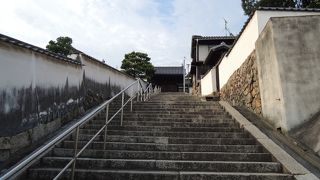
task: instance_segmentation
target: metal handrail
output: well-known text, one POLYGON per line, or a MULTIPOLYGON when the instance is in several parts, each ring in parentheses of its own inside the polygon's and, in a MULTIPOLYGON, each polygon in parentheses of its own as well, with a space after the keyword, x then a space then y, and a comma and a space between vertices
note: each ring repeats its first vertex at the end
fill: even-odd
POLYGON ((150 83, 146 89, 144 90, 146 91, 143 91, 144 96, 143 97, 143 101, 146 101, 147 98, 149 98, 150 88, 152 88, 152 84, 150 83), (147 97, 146 98, 146 96, 147 96, 147 97))
POLYGON ((53 149, 55 145, 61 142, 68 137, 76 130, 76 136, 74 148, 74 157, 70 161, 58 174, 54 179, 58 179, 72 164, 71 175, 71 179, 74 180, 74 175, 76 160, 81 154, 92 142, 103 130, 105 130, 104 139, 104 150, 106 146, 107 125, 114 119, 117 114, 121 112, 121 120, 120 124, 122 127, 123 117, 123 110, 130 100, 131 104, 130 111, 132 111, 132 101, 136 96, 138 101, 139 96, 144 97, 143 102, 151 97, 151 92, 156 93, 160 92, 156 86, 154 90, 150 82, 148 87, 143 92, 143 87, 139 79, 134 82, 113 97, 92 110, 81 118, 74 124, 71 127, 64 131, 56 137, 52 139, 49 143, 39 148, 26 158, 3 175, 0 178, 2 180, 13 178, 18 176, 28 168, 35 162, 41 158, 48 152, 53 149), (81 148, 77 154, 78 141, 80 126, 86 123, 101 112, 106 107, 106 123, 99 130, 87 143, 87 144, 81 148), (122 95, 122 105, 120 109, 109 119, 108 118, 109 108, 109 104, 116 98, 122 95), (124 104, 124 95, 126 90, 136 84, 138 88, 136 95, 132 95, 124 104), (145 97, 147 92, 147 99, 145 97))

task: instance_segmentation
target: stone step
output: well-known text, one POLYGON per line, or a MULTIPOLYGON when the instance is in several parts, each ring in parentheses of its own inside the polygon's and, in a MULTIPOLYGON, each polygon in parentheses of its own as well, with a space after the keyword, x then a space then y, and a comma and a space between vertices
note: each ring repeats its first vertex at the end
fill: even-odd
POLYGON ((139 112, 140 111, 164 111, 179 112, 183 111, 182 112, 186 111, 191 112, 207 112, 218 111, 222 111, 224 110, 220 107, 215 108, 209 107, 203 106, 205 107, 197 109, 193 108, 178 108, 164 107, 160 109, 156 107, 152 106, 146 106, 146 108, 139 108, 139 106, 134 106, 133 104, 133 111, 139 112))
MULTIPOLYGON (((198 108, 190 107, 176 107, 164 106, 160 107, 150 106, 139 106, 133 105, 133 111, 157 111, 161 110, 177 112, 176 111, 180 112, 179 111, 199 112, 204 111, 219 111, 224 110, 220 107, 212 107, 202 106, 198 108)), ((114 111, 119 109, 113 109, 109 108, 114 111)), ((128 110, 131 108, 127 107, 128 110)), ((105 112, 104 110, 103 112, 105 112)))
MULTIPOLYGON (((145 131, 160 132, 158 131, 167 132, 202 132, 200 133, 207 132, 244 132, 243 129, 231 127, 186 127, 178 128, 180 127, 160 126, 108 126, 107 129, 110 130, 129 131, 145 131)), ((80 129, 80 133, 83 134, 94 134, 103 126, 95 125, 90 125, 92 126, 87 126, 82 129, 80 129)))
MULTIPOLYGON (((249 134, 248 133, 240 132, 165 132, 157 131, 159 132, 153 131, 126 131, 112 130, 108 130, 107 133, 109 135, 113 135, 134 136, 145 136, 164 137, 162 136, 169 137, 190 138, 248 138, 249 134)), ((92 135, 84 134, 79 134, 79 139, 82 140, 87 140, 91 139, 92 135)), ((103 137, 102 135, 98 135, 96 139, 102 139, 103 137)), ((72 135, 72 138, 74 138, 74 135, 72 135)))
POLYGON ((152 143, 173 144, 197 144, 195 145, 203 144, 224 145, 232 145, 236 144, 243 145, 255 145, 256 143, 255 139, 249 138, 199 138, 192 137, 192 138, 171 137, 165 137, 157 136, 159 137, 153 136, 131 136, 111 135, 107 135, 107 140, 111 142, 133 142, 152 143))
MULTIPOLYGON (((164 93, 152 97, 150 101, 142 102, 133 102, 133 112, 130 111, 130 102, 124 109, 123 126, 120 126, 120 112, 108 126, 106 142, 104 142, 104 130, 83 152, 76 162, 76 179, 108 179, 129 180, 138 179, 142 180, 165 179, 190 180, 233 179, 290 179, 294 178, 290 175, 283 173, 283 168, 280 163, 275 162, 271 154, 245 131, 222 108, 217 101, 203 102, 199 98, 182 93, 164 93)), ((75 144, 74 139, 74 133, 58 145, 40 161, 38 165, 29 170, 29 179, 49 179, 55 176, 61 168, 68 163, 74 153, 73 148, 75 144)), ((105 109, 99 115, 80 128, 78 145, 79 151, 105 123, 105 109)), ((121 101, 111 103, 109 110, 109 118, 121 107, 121 101)), ((69 169, 62 179, 69 179, 69 169)))
MULTIPOLYGON (((163 127, 178 128, 224 128, 239 128, 239 125, 230 123, 208 123, 204 124, 198 123, 181 123, 183 122, 177 123, 173 123, 167 122, 163 123, 157 122, 153 122, 133 121, 129 121, 131 122, 124 121, 123 123, 123 127, 137 127, 135 128, 142 127, 152 127, 159 128, 163 127)), ((83 129, 100 129, 105 123, 105 121, 96 121, 83 126, 83 129)), ((120 121, 113 121, 107 125, 109 126, 107 127, 116 127, 114 126, 122 127, 119 125, 120 121)))
MULTIPOLYGON (((217 143, 213 145, 209 144, 204 144, 205 140, 199 142, 194 144, 189 142, 184 142, 180 143, 176 141, 180 139, 173 139, 171 143, 170 140, 157 139, 159 140, 154 143, 152 140, 145 142, 147 141, 135 141, 131 142, 130 140, 119 142, 114 141, 107 139, 106 145, 108 150, 120 150, 151 151, 169 151, 192 152, 225 152, 254 153, 258 153, 265 152, 261 145, 256 145, 254 139, 237 139, 233 140, 225 139, 211 139, 211 141, 216 141, 217 143)), ((104 141, 97 141, 88 146, 92 149, 98 148, 96 149, 103 149, 104 141)), ((74 141, 64 141, 60 146, 59 148, 74 148, 74 141)), ((79 141, 78 144, 79 148, 83 147, 88 141, 79 141)))
MULTIPOLYGON (((131 113, 129 114, 124 114, 124 118, 169 118, 173 119, 178 118, 190 118, 199 119, 216 118, 224 118, 229 116, 226 114, 196 114, 198 113, 192 114, 181 114, 149 114, 148 113, 142 114, 137 114, 131 113)), ((105 114, 100 114, 94 119, 105 118, 105 114)), ((109 118, 110 117, 113 115, 109 114, 109 118)))
MULTIPOLYGON (((148 143, 169 144, 202 144, 227 145, 253 145, 257 144, 255 140, 252 138, 184 138, 164 137, 144 136, 130 136, 112 135, 108 135, 107 137, 107 141, 110 142, 117 142, 138 143, 148 143)), ((71 140, 68 140, 64 142, 68 142, 71 140)), ((95 141, 95 143, 101 143, 96 141, 95 141)))
POLYGON ((179 115, 183 114, 190 115, 190 114, 192 115, 196 113, 210 113, 210 115, 226 115, 227 113, 225 111, 219 110, 220 111, 216 110, 217 111, 208 110, 190 111, 186 110, 182 111, 170 111, 162 109, 158 110, 154 110, 150 111, 144 110, 135 110, 131 112, 129 111, 124 111, 125 116, 126 115, 135 114, 143 114, 141 115, 150 114, 157 114, 155 115, 161 114, 168 115, 166 114, 173 115, 179 115))
MULTIPOLYGON (((190 117, 209 117, 207 118, 214 117, 231 117, 226 113, 221 111, 209 112, 195 112, 179 111, 174 112, 166 111, 161 112, 159 111, 152 111, 151 113, 144 111, 139 111, 141 112, 133 111, 134 112, 127 111, 129 112, 124 111, 124 113, 123 113, 126 118, 126 116, 130 117, 134 116, 145 117, 150 117, 150 115, 153 115, 153 117, 160 117, 164 116, 169 117, 177 117, 181 116, 183 117, 185 116, 189 118, 190 117)), ((100 118, 104 118, 106 115, 105 113, 101 113, 96 117, 100 118)), ((113 116, 116 113, 114 112, 109 112, 109 117, 113 116)), ((122 113, 120 112, 117 114, 120 115, 122 113)), ((117 116, 119 117, 121 116, 117 116)))
MULTIPOLYGON (((232 121, 228 122, 218 123, 201 123, 181 122, 169 122, 149 121, 130 121, 127 120, 123 121, 123 126, 161 126, 180 127, 240 127, 232 121)), ((90 125, 94 126, 98 126, 96 128, 100 127, 105 124, 105 120, 96 120, 90 122, 90 125)), ((108 125, 119 125, 120 123, 120 121, 113 121, 108 125)))
POLYGON ((161 104, 170 105, 174 104, 183 105, 185 104, 188 105, 192 104, 190 105, 212 105, 219 106, 219 103, 218 102, 210 101, 194 101, 193 99, 189 101, 184 101, 168 100, 156 100, 146 101, 140 102, 142 101, 137 102, 137 104, 161 104))
MULTIPOLYGON (((175 110, 182 109, 188 110, 189 109, 194 109, 195 111, 204 110, 221 110, 222 108, 217 106, 213 106, 199 105, 162 105, 158 104, 160 105, 133 105, 133 110, 157 110, 166 109, 171 110, 171 109, 175 110)), ((129 110, 129 105, 128 108, 127 106, 128 110, 129 110)), ((114 110, 116 110, 115 108, 114 110)))
MULTIPOLYGON (((208 118, 231 118, 227 113, 221 112, 217 112, 209 113, 211 112, 202 113, 198 113, 190 112, 192 113, 186 112, 173 113, 167 112, 155 112, 149 113, 145 112, 141 113, 131 112, 123 112, 124 118, 139 118, 144 117, 149 118, 147 117, 160 118, 201 118, 199 119, 208 118)), ((96 119, 103 118, 103 120, 106 116, 106 114, 105 113, 101 113, 94 118, 96 119)), ((108 116, 109 118, 113 116, 116 113, 109 113, 108 116)), ((116 118, 119 118, 121 113, 118 113, 117 115, 118 117, 116 118)))
MULTIPOLYGON (((152 121, 152 122, 156 121, 160 123, 202 123, 228 123, 235 122, 234 120, 228 117, 226 117, 220 116, 222 117, 210 118, 202 118, 204 119, 196 118, 171 118, 165 117, 167 118, 149 117, 133 117, 127 118, 129 117, 124 117, 123 122, 127 122, 125 121, 132 122, 148 122, 152 121)), ((90 122, 95 122, 100 121, 105 122, 105 118, 100 118, 95 118, 90 122)), ((117 117, 113 119, 112 122, 120 122, 120 118, 117 118, 117 117)))
MULTIPOLYGON (((234 161, 193 161, 175 160, 171 160, 135 159, 114 159, 92 158, 77 158, 76 167, 82 169, 84 168, 89 169, 118 169, 151 170, 164 170, 168 171, 172 170, 181 171, 201 171, 224 172, 245 172, 268 173, 279 173, 282 169, 280 163, 274 162, 256 162, 234 161)), ((67 157, 44 157, 41 162, 41 167, 63 167, 72 159, 67 157)))
MULTIPOLYGON (((193 108, 197 107, 202 108, 220 108, 221 110, 221 106, 217 103, 199 102, 192 102, 184 103, 166 102, 145 102, 141 103, 134 103, 133 105, 136 107, 177 107, 175 108, 180 107, 193 108)), ((119 106, 120 108, 120 105, 119 106)))
MULTIPOLYGON (((104 179, 108 177, 113 180, 211 180, 215 179, 224 180, 229 180, 233 179, 242 180, 280 180, 293 180, 293 176, 288 174, 272 173, 243 173, 239 172, 235 173, 231 172, 208 172, 200 171, 202 172, 190 171, 158 171, 136 170, 132 170, 122 169, 112 170, 106 169, 102 170, 82 169, 77 169, 75 175, 75 179, 80 180, 86 180, 90 179, 95 180, 100 180, 104 179)), ((57 168, 34 168, 29 171, 31 178, 34 177, 34 179, 51 179, 58 174, 61 169, 57 168)), ((70 175, 70 171, 68 169, 67 172, 63 174, 63 179, 69 179, 70 175)))
MULTIPOLYGON (((175 121, 176 120, 184 120, 188 121, 195 120, 193 121, 210 120, 232 120, 232 118, 227 115, 206 115, 180 114, 175 114, 177 115, 171 114, 173 115, 167 114, 154 114, 156 115, 148 114, 124 114, 123 117, 124 120, 146 120, 144 121, 151 120, 156 121, 164 119, 167 120, 175 121)), ((94 120, 100 119, 101 120, 105 120, 105 114, 103 114, 95 117, 94 120)), ((113 119, 114 120, 120 120, 120 113, 113 119)), ((109 114, 109 120, 113 115, 114 114, 109 114)))
MULTIPOLYGON (((88 149, 82 152, 80 157, 89 158, 120 159, 144 159, 167 160, 186 160, 209 161, 240 161, 263 162, 271 162, 272 160, 270 153, 237 153, 231 152, 233 153, 227 152, 194 152, 160 151, 147 151, 145 150, 141 151, 119 150, 106 150, 88 149)), ((70 149, 54 148, 52 156, 65 157, 72 157, 74 153, 74 149, 70 149)))

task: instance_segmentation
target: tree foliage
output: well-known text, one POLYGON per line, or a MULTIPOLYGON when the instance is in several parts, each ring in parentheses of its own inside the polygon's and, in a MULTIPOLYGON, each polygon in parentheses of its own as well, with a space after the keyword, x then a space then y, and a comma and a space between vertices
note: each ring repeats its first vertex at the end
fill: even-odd
POLYGON ((246 15, 250 15, 256 9, 259 7, 283 7, 302 8, 320 8, 320 0, 241 0, 242 2, 242 7, 246 15))
POLYGON ((47 46, 46 45, 46 49, 55 53, 57 53, 62 54, 66 56, 70 54, 72 49, 72 39, 69 37, 59 37, 55 40, 57 41, 50 40, 47 46))
POLYGON ((127 54, 126 53, 124 58, 122 61, 121 69, 125 70, 123 71, 130 75, 137 78, 138 77, 144 79, 151 80, 152 77, 155 71, 153 66, 150 61, 151 59, 146 53, 138 52, 133 51, 133 52, 127 54))
POLYGON ((320 8, 320 0, 298 0, 297 3, 297 7, 306 8, 320 8))

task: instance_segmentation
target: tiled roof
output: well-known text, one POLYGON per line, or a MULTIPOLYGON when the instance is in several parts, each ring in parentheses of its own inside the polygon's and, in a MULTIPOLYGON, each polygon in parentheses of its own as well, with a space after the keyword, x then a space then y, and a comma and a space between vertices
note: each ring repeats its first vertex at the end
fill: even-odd
POLYGON ((183 70, 182 66, 177 66, 179 67, 155 67, 155 74, 170 75, 183 75, 183 70))
POLYGON ((216 51, 222 48, 228 48, 228 49, 232 46, 230 45, 225 44, 227 43, 222 42, 221 44, 214 46, 211 48, 210 47, 210 51, 213 51, 211 52, 216 51))
POLYGON ((236 38, 235 36, 206 36, 194 35, 192 36, 191 45, 191 59, 192 57, 194 62, 195 61, 194 56, 195 56, 196 42, 198 39, 201 43, 202 44, 211 44, 211 45, 215 44, 219 44, 223 41, 224 41, 228 44, 232 44, 233 42, 236 38))
POLYGON ((45 49, 35 46, 19 40, 13 38, 2 34, 0 34, 0 41, 7 43, 23 48, 31 50, 31 51, 39 53, 47 56, 52 57, 59 60, 63 60, 62 61, 74 64, 81 65, 81 62, 80 62, 76 60, 72 59, 60 54, 54 53, 45 49))
POLYGON ((293 8, 275 7, 259 7, 254 11, 252 12, 247 20, 243 26, 240 32, 235 40, 233 44, 229 50, 226 55, 228 56, 229 54, 232 50, 234 46, 237 42, 240 37, 250 21, 255 13, 255 11, 259 10, 264 11, 291 11, 308 12, 320 12, 320 9, 312 8, 293 8))
POLYGON ((201 40, 220 40, 231 39, 235 39, 235 37, 233 36, 207 36, 193 35, 192 38, 192 40, 196 39, 201 40))
POLYGON ((215 66, 220 60, 223 56, 222 55, 226 53, 231 46, 224 43, 220 43, 222 44, 215 46, 210 49, 209 53, 204 62, 204 64, 215 66))
POLYGON ((295 8, 287 7, 289 8, 281 7, 260 7, 256 10, 260 10, 275 11, 298 11, 307 12, 305 11, 310 12, 320 12, 320 9, 314 8, 295 8))

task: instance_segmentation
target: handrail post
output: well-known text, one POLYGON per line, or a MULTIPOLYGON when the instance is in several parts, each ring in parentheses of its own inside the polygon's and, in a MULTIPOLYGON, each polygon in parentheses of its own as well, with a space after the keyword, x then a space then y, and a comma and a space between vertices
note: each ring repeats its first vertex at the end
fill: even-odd
POLYGON ((130 112, 132 112, 133 108, 133 98, 131 98, 130 107, 130 112))
POLYGON ((103 149, 106 150, 106 145, 107 131, 107 124, 108 120, 109 108, 109 104, 107 104, 106 107, 106 116, 105 127, 104 138, 104 142, 103 149))
POLYGON ((152 84, 150 83, 149 91, 148 95, 149 95, 148 99, 150 99, 152 91, 152 84))
POLYGON ((71 180, 74 180, 75 169, 77 156, 78 138, 79 138, 79 128, 80 130, 79 126, 77 126, 76 131, 76 136, 74 144, 74 154, 73 159, 74 159, 71 172, 71 180))
POLYGON ((140 101, 143 101, 143 89, 141 87, 140 92, 140 101))
POLYGON ((120 126, 122 126, 123 122, 123 110, 124 106, 123 108, 124 102, 124 92, 122 92, 122 99, 121 112, 121 117, 120 126))
POLYGON ((148 99, 149 87, 149 85, 146 91, 146 96, 145 101, 149 100, 148 99))
POLYGON ((138 79, 137 84, 137 102, 139 101, 139 97, 140 85, 139 87, 140 83, 138 79))

